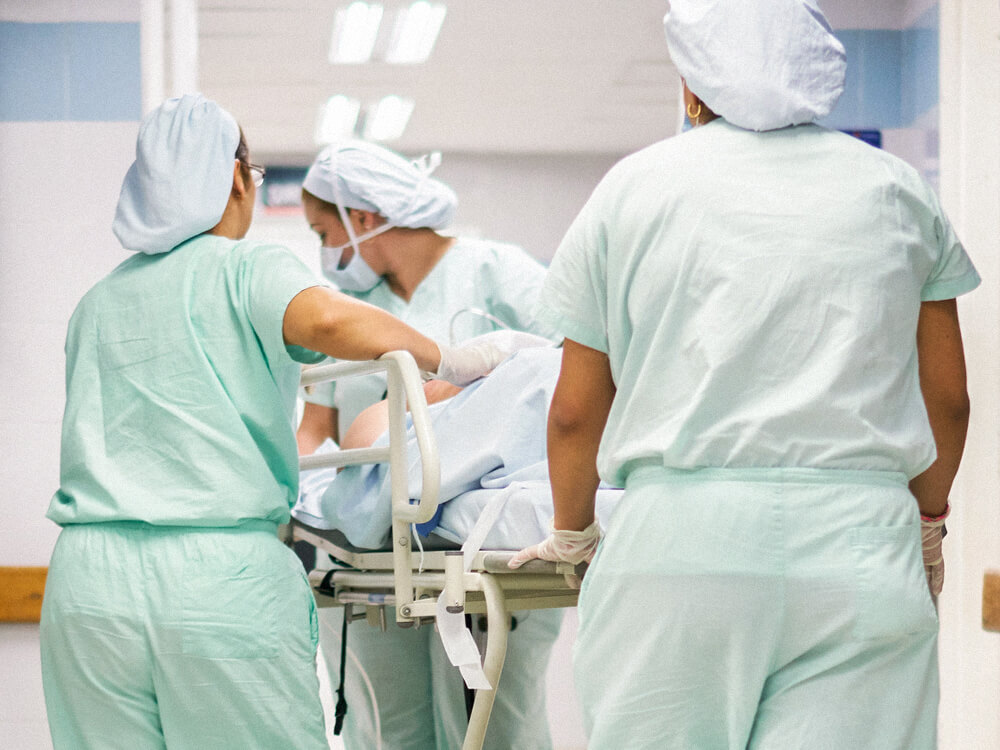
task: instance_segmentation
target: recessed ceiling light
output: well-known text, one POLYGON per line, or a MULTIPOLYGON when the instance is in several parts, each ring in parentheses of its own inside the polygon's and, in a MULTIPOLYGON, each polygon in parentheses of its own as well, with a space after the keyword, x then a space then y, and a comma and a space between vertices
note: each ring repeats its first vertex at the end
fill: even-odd
POLYGON ((349 64, 365 63, 370 60, 374 48, 383 14, 383 8, 381 4, 357 1, 344 8, 337 10, 330 46, 329 59, 330 63, 349 64))
POLYGON ((402 136, 414 107, 414 100, 395 95, 391 95, 383 98, 369 111, 365 120, 363 137, 368 140, 379 141, 389 141, 397 139, 402 136))
POLYGON ((439 3, 431 3, 424 0, 419 0, 398 12, 386 56, 386 62, 401 64, 413 64, 425 62, 431 54, 446 14, 446 5, 439 3))
POLYGON ((316 131, 315 138, 317 145, 324 145, 353 137, 355 128, 360 110, 360 102, 356 99, 341 95, 334 95, 328 100, 321 110, 316 131))

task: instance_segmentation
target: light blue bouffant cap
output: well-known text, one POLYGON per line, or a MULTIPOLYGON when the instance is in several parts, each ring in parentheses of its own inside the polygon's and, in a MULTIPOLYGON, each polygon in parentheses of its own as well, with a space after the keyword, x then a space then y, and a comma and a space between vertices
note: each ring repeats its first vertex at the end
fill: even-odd
POLYGON ((345 208, 370 211, 385 217, 391 225, 400 227, 441 229, 451 222, 457 203, 457 196, 448 186, 429 176, 440 162, 440 154, 436 153, 411 161, 386 148, 362 141, 348 141, 325 147, 308 171, 303 184, 304 190, 322 200, 345 208))
POLYGON ((222 218, 232 187, 236 152, 240 137, 239 128, 234 118, 214 102, 196 94, 168 100, 146 116, 140 127, 136 148, 136 158, 124 180, 112 229, 125 249, 150 254, 165 253, 185 241, 214 227, 222 218))
POLYGON ((734 125, 748 130, 765 131, 813 121, 828 115, 843 91, 846 63, 845 49, 832 33, 828 22, 812 0, 671 0, 664 24, 671 59, 690 90, 713 111, 734 125))

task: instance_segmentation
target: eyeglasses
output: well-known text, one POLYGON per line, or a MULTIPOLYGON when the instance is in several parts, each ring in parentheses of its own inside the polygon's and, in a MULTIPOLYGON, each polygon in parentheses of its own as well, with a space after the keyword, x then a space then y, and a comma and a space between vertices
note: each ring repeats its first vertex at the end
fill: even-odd
POLYGON ((258 188, 262 185, 266 174, 266 169, 261 166, 239 160, 251 173, 252 181, 255 187, 258 188))
POLYGON ((251 171, 253 184, 257 188, 261 187, 266 174, 266 170, 264 167, 248 163, 247 164, 247 168, 251 171))

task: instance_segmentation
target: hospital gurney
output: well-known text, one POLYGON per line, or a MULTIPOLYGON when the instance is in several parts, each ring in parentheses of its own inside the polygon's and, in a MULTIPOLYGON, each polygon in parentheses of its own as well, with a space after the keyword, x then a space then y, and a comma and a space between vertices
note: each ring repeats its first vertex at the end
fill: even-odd
POLYGON ((487 638, 481 670, 492 689, 477 689, 463 749, 474 750, 482 745, 505 657, 510 611, 575 606, 578 592, 567 584, 566 576, 583 574, 574 566, 535 560, 512 572, 506 565, 513 551, 441 549, 413 551, 412 525, 429 521, 437 513, 440 470, 436 440, 430 426, 420 374, 412 357, 406 352, 391 352, 372 362, 344 362, 307 369, 302 378, 303 386, 354 376, 385 372, 388 380, 389 445, 301 457, 302 470, 383 462, 389 465, 392 510, 391 549, 375 551, 355 549, 339 532, 315 528, 293 519, 288 528, 287 542, 303 541, 332 556, 343 567, 314 571, 310 576, 319 607, 344 606, 346 621, 365 618, 370 625, 386 627, 385 607, 394 607, 398 627, 422 627, 444 618, 448 623, 437 623, 454 636, 455 619, 467 614, 486 614, 487 638), (407 484, 407 403, 410 410, 423 479, 420 497, 412 502, 407 484))

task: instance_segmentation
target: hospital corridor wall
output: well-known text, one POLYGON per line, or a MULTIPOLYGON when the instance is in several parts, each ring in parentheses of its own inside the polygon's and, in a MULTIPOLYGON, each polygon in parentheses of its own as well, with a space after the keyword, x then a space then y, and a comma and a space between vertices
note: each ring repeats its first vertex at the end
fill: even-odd
MULTIPOLYGON (((0 468, 0 568, 45 567, 59 530, 43 514, 58 481, 58 447, 64 395, 63 344, 68 317, 84 292, 126 257, 109 228, 123 175, 132 159, 141 102, 139 61, 140 4, 131 0, 0 0, 0 384, 0 432, 4 448, 0 468), (26 69, 11 65, 25 33, 47 67, 26 69)), ((969 444, 953 497, 956 509, 945 546, 948 572, 941 608, 941 750, 1000 749, 1000 634, 982 630, 980 596, 984 569, 1000 567, 1000 201, 1000 22, 998 0, 941 0, 939 11, 941 97, 932 108, 884 129, 884 146, 913 162, 932 178, 937 169, 943 202, 983 275, 983 287, 961 303, 973 406, 969 444), (940 151, 927 138, 940 125, 940 151)), ((456 229, 516 243, 547 261, 571 218, 617 155, 579 157, 447 154, 438 173, 461 196, 456 229)), ((37 750, 50 748, 40 681, 37 623, 0 623, 0 747, 37 750)), ((578 750, 585 745, 572 687, 569 654, 577 620, 568 615, 548 672, 550 716, 557 749, 578 750)), ((268 215, 261 207, 250 236, 282 240, 318 271, 316 240, 299 216, 268 215)), ((937 3, 911 2, 914 22, 937 3)), ((253 124, 244 122, 252 146, 253 124)))
MULTIPOLYGON (((43 516, 58 481, 60 426, 64 402, 64 342, 68 319, 83 293, 125 257, 110 229, 122 177, 132 161, 141 106, 139 5, 129 0, 104 0, 100 3, 0 0, 0 384, 0 431, 4 451, 0 464, 0 511, 0 571, 44 571, 59 529, 43 516)), ((37 623, 0 623, 0 747, 39 750, 51 748, 42 692, 37 623)), ((0 579, 0 587, 17 583, 13 573, 0 579)))

